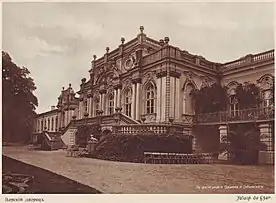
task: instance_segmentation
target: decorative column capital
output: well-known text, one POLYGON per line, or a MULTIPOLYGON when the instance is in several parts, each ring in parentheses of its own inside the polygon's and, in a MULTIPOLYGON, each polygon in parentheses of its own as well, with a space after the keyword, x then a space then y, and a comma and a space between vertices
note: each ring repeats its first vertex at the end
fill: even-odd
POLYGON ((142 79, 140 78, 136 78, 132 79, 132 83, 134 84, 143 82, 142 81, 142 79))
POLYGON ((167 75, 167 71, 166 70, 162 70, 161 72, 156 73, 156 77, 159 78, 166 77, 167 75))
POLYGON ((171 77, 180 78, 181 74, 180 72, 174 71, 170 71, 170 75, 171 77))
POLYGON ((122 89, 122 84, 119 83, 119 84, 114 85, 114 89, 116 90, 117 89, 122 89))
POLYGON ((98 91, 100 92, 98 93, 102 94, 106 94, 107 90, 106 89, 102 89, 98 91))

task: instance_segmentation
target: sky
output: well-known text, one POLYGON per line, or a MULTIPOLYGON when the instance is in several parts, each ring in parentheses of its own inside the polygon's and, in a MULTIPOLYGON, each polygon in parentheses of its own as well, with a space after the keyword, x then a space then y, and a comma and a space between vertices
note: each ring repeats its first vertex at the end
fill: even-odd
POLYGON ((67 88, 70 82, 75 91, 79 90, 82 77, 89 78, 88 72, 91 67, 91 61, 95 53, 100 58, 105 52, 105 47, 109 46, 111 51, 119 46, 121 37, 125 38, 126 42, 137 36, 140 26, 144 25, 144 32, 147 36, 157 40, 168 36, 171 44, 191 53, 204 56, 208 60, 221 63, 237 59, 250 53, 257 53, 269 50, 274 48, 273 3, 168 3, 101 3, 97 2, 75 3, 2 3, 2 49, 9 53, 15 63, 20 67, 24 66, 29 69, 36 85, 37 89, 34 93, 37 97, 39 104, 37 109, 38 113, 50 110, 51 106, 57 105, 57 99, 63 87, 67 88))

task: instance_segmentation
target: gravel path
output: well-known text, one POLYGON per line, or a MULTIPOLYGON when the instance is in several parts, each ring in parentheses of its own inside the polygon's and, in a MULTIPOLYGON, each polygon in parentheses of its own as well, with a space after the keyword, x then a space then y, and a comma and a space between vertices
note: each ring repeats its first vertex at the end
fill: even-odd
POLYGON ((138 194, 149 193, 161 194, 159 193, 190 194, 203 193, 207 194, 214 193, 244 193, 274 193, 274 168, 271 166, 246 166, 209 164, 201 165, 156 165, 132 163, 125 163, 108 161, 86 158, 78 158, 66 157, 65 151, 30 151, 25 147, 3 147, 3 154, 7 156, 24 162, 36 166, 43 168, 64 176, 81 183, 95 188, 104 193, 134 193, 138 194))

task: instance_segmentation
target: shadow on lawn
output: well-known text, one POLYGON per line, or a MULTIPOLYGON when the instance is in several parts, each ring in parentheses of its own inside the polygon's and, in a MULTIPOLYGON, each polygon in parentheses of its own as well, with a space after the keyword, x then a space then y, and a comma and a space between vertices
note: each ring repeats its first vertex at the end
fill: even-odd
MULTIPOLYGON (((2 155, 2 173, 15 174, 22 174, 34 177, 29 186, 24 193, 31 194, 100 194, 101 192, 95 189, 77 182, 62 176, 41 168, 24 163, 10 158, 2 155)), ((4 194, 4 191, 1 192, 4 194)))

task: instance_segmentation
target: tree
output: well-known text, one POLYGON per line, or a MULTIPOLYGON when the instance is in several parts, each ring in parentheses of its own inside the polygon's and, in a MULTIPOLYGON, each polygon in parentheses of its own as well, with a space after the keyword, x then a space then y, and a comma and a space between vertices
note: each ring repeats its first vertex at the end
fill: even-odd
POLYGON ((196 89, 191 92, 191 97, 192 95, 195 111, 197 113, 205 113, 216 112, 221 111, 226 109, 228 102, 227 88, 225 86, 221 86, 220 84, 215 83, 210 86, 207 86, 200 89, 201 90, 196 89))
POLYGON ((259 105, 261 101, 260 94, 260 89, 254 84, 247 82, 243 84, 239 84, 236 89, 236 96, 239 106, 240 109, 254 108, 258 106, 259 105))
POLYGON ((35 110, 38 103, 36 96, 34 96, 33 92, 36 88, 33 79, 29 76, 30 74, 29 70, 25 67, 20 68, 14 63, 8 53, 2 51, 2 73, 3 95, 3 141, 28 141, 29 139, 33 124, 33 119, 36 114, 35 110))

